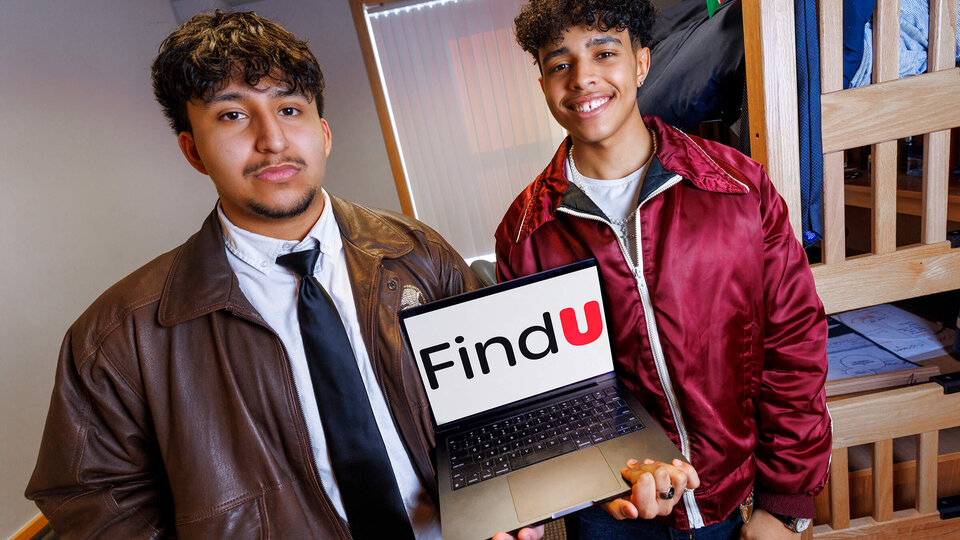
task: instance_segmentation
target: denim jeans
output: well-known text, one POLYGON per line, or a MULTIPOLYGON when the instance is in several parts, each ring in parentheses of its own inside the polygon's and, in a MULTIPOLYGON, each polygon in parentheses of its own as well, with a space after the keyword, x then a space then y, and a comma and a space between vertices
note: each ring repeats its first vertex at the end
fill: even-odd
POLYGON ((679 530, 668 527, 655 520, 617 520, 612 517, 598 504, 567 518, 566 522, 569 538, 583 540, 606 539, 629 540, 633 539, 656 540, 733 540, 739 538, 740 529, 743 523, 738 508, 726 520, 703 528, 691 530, 679 530))

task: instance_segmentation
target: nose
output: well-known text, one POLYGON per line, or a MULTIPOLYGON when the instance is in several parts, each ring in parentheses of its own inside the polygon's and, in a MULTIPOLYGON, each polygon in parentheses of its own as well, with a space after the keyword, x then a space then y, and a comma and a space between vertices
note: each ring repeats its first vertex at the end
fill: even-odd
POLYGON ((589 63, 585 62, 578 62, 571 67, 571 74, 570 83, 572 88, 578 90, 589 88, 591 86, 595 83, 597 79, 595 71, 589 63))
POLYGON ((277 154, 282 152, 288 148, 289 144, 283 128, 278 119, 269 115, 260 118, 257 124, 257 132, 256 147, 259 152, 273 154, 277 154))

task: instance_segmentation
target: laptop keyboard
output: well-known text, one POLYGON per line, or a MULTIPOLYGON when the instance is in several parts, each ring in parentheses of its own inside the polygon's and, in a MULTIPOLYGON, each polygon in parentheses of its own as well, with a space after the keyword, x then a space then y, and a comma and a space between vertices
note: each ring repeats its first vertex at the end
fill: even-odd
POLYGON ((553 457, 608 440, 644 427, 613 387, 588 393, 471 430, 448 439, 448 449, 451 463, 452 489, 456 490, 539 462, 553 457))

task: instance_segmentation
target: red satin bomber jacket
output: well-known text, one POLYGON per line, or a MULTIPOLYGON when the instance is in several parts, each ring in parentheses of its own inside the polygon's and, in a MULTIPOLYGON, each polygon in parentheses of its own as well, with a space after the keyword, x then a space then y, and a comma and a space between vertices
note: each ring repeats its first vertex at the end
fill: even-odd
POLYGON ((603 213, 565 175, 569 138, 561 145, 548 167, 515 199, 496 232, 497 278, 507 280, 592 257, 598 260, 606 296, 617 373, 698 470, 702 486, 683 498, 668 521, 684 530, 723 521, 754 489, 758 506, 772 512, 799 517, 814 517, 812 497, 823 488, 828 473, 831 448, 831 423, 825 401, 827 326, 806 257, 790 226, 786 207, 762 166, 729 147, 682 133, 653 116, 643 119, 656 138, 658 150, 647 171, 637 211, 638 266, 634 272, 617 237, 603 213))

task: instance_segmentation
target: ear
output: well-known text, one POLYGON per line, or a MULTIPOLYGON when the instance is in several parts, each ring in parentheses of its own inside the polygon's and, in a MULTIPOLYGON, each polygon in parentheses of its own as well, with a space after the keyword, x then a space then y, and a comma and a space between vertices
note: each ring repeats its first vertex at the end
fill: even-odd
POLYGON ((541 90, 545 92, 544 90, 544 86, 543 79, 541 76, 538 80, 541 90))
POLYGON ((635 52, 637 64, 637 87, 641 86, 646 77, 650 67, 650 50, 646 47, 642 47, 635 52))
POLYGON ((206 169, 198 152, 192 133, 185 131, 179 133, 178 138, 178 143, 181 150, 186 159, 196 170, 202 174, 208 174, 207 169, 206 169))
POLYGON ((329 157, 332 145, 332 138, 330 129, 328 124, 325 119, 321 118, 322 127, 324 136, 325 156, 329 157))

